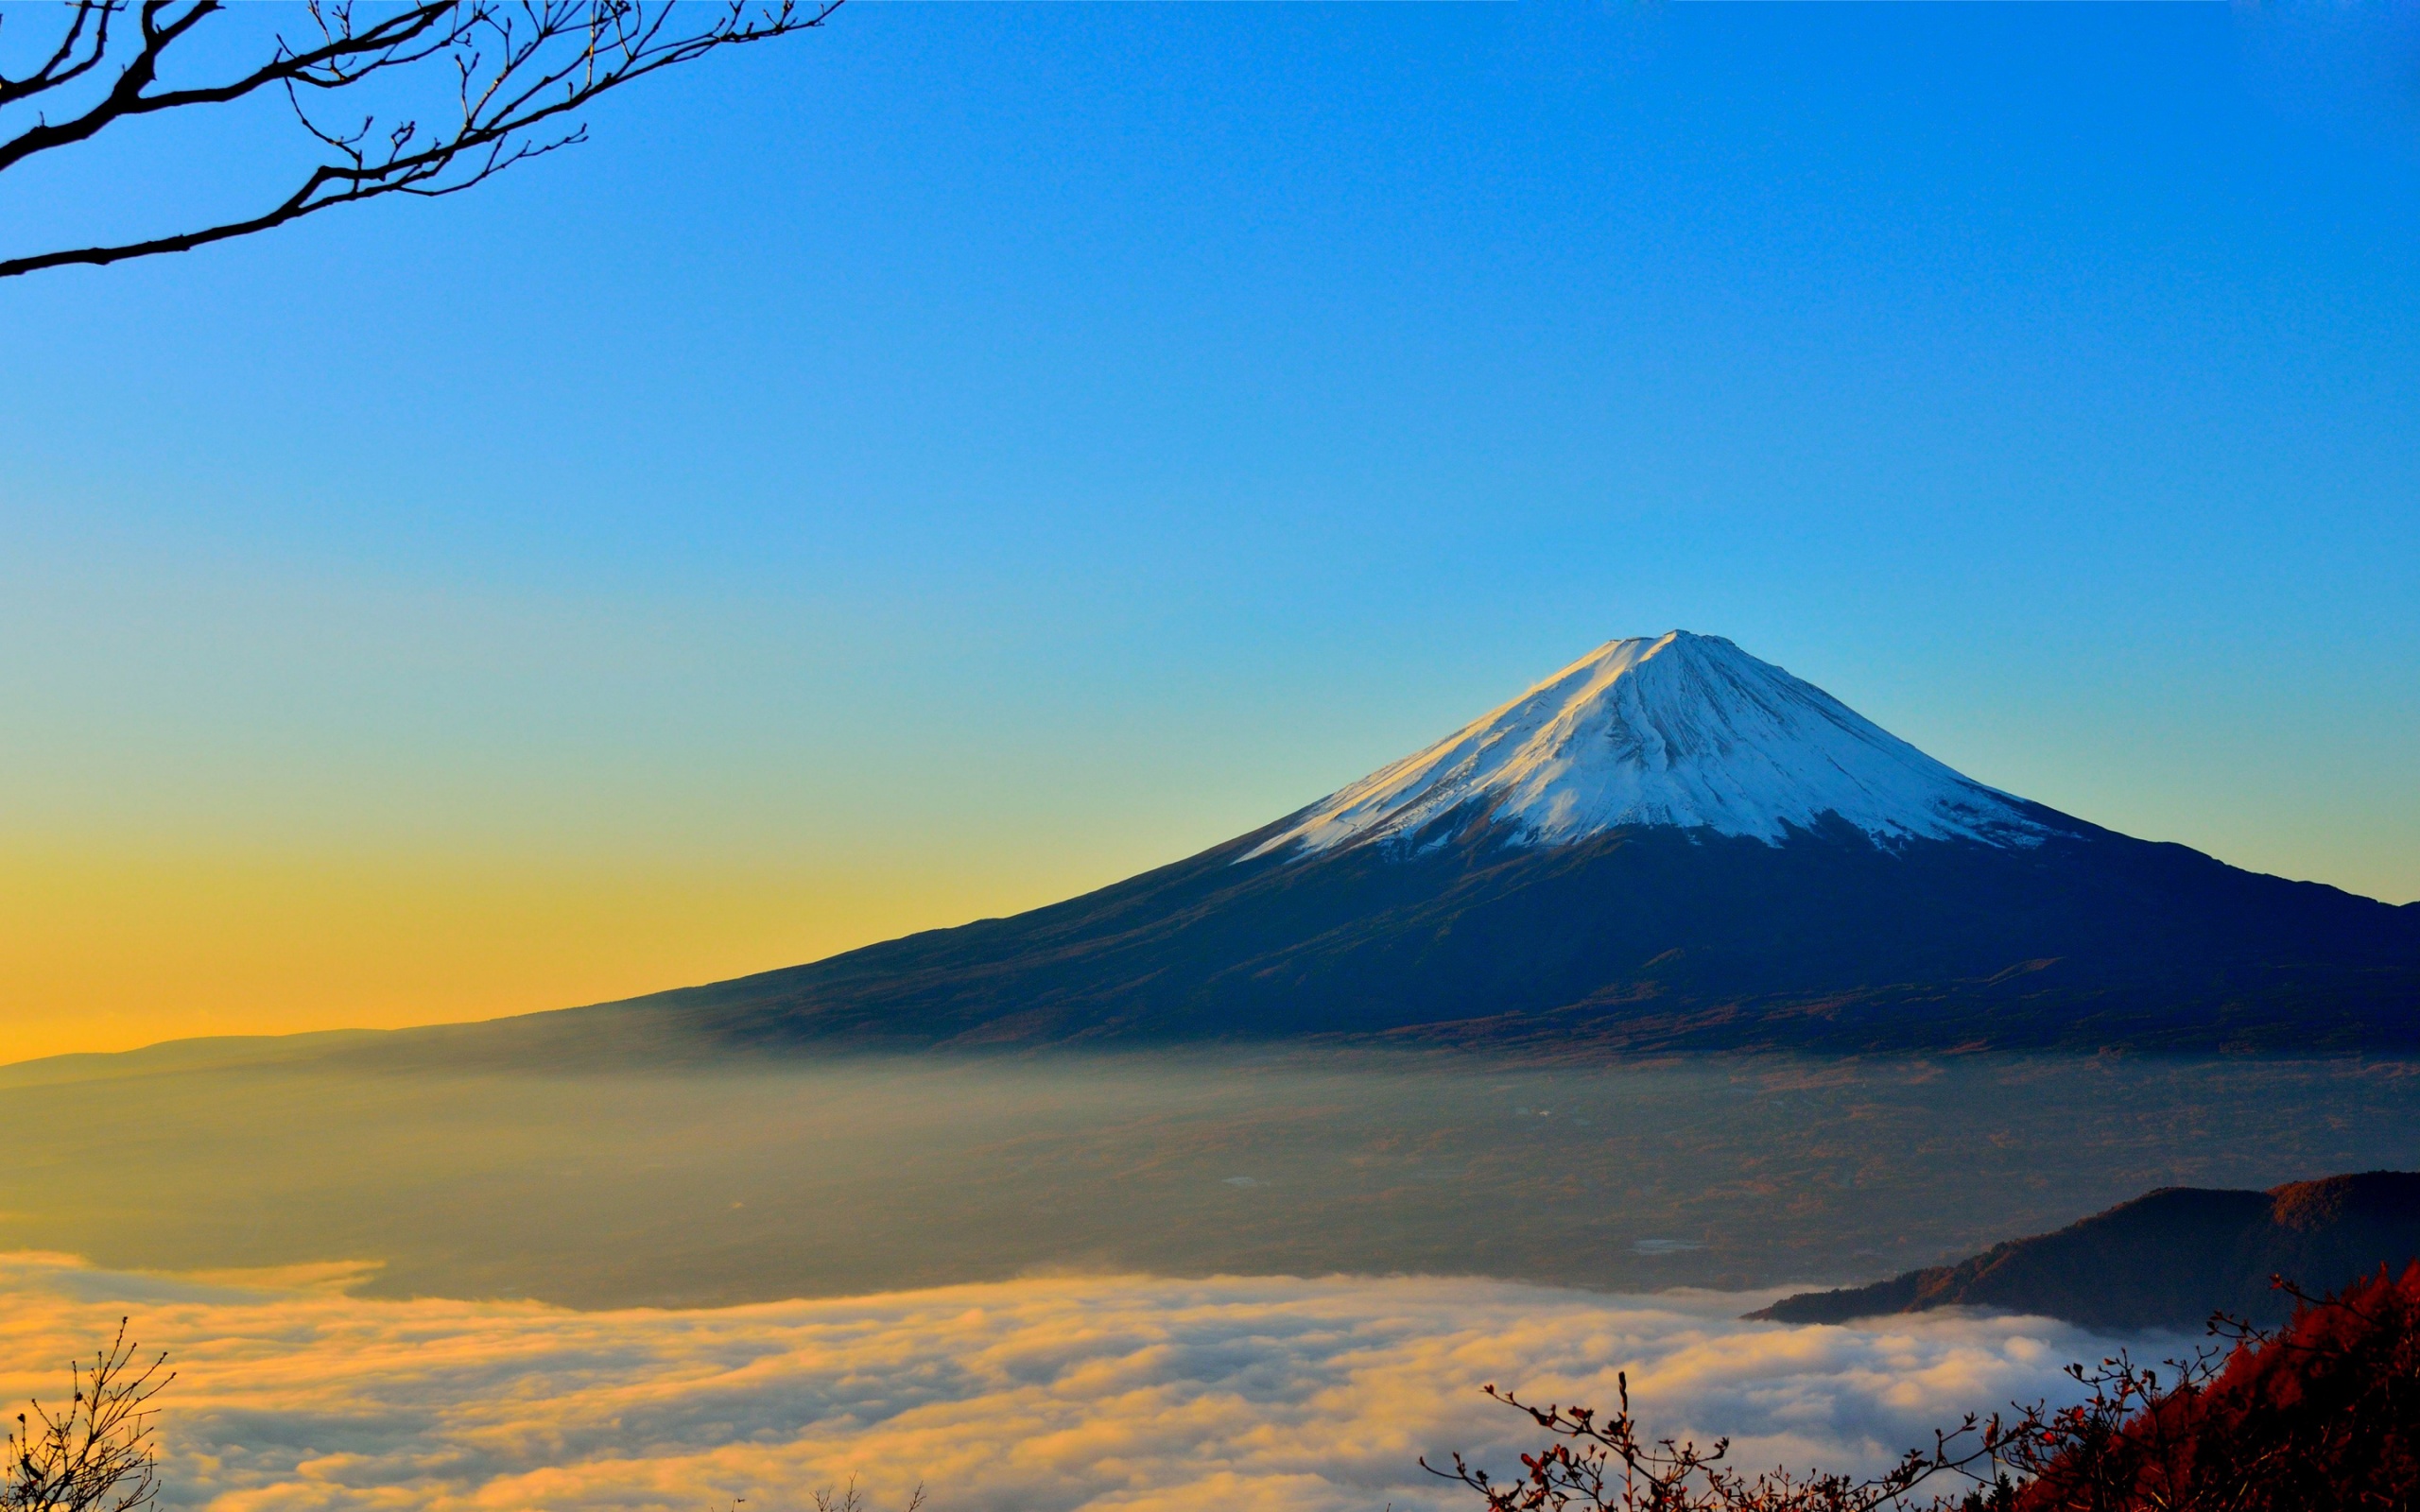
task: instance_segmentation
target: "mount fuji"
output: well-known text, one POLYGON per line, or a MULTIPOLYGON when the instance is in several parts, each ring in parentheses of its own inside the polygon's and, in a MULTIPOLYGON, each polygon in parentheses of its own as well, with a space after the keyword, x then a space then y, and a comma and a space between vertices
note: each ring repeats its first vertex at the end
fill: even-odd
POLYGON ((1453 734, 1277 821, 1186 859, 1062 903, 863 948, 813 964, 581 1011, 645 1015, 732 1048, 1085 1045, 1311 1036, 1380 1042, 1639 1050, 1769 1047, 1843 1051, 1968 1047, 2379 1048, 2420 1044, 2420 910, 2238 869, 2181 846, 2136 840, 1980 783, 1915 749, 1810 684, 1720 638, 1678 632, 1609 643, 1453 734))

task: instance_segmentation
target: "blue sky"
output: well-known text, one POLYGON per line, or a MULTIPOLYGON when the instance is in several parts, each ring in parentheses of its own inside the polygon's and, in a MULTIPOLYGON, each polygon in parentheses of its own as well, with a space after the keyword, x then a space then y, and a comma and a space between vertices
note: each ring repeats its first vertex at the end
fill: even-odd
MULTIPOLYGON (((1681 627, 1732 636, 1973 775, 2118 828, 2399 901, 2420 897, 2420 37, 2411 10, 2096 7, 854 6, 822 33, 665 77, 593 111, 591 142, 452 201, 377 205, 203 253, 0 284, 0 888, 62 902, 0 956, 52 1015, 108 960, 114 1002, 209 1022, 393 1022, 549 1005, 796 960, 881 935, 1040 902, 1215 843, 1436 736, 1608 638, 1681 627), (348 946, 284 976, 298 936, 348 946), (175 969, 124 963, 182 930, 175 969), (388 959, 450 960, 398 988, 388 959)), ((269 112, 151 134, 7 187, 5 235, 106 229, 266 190, 283 136, 269 112)))

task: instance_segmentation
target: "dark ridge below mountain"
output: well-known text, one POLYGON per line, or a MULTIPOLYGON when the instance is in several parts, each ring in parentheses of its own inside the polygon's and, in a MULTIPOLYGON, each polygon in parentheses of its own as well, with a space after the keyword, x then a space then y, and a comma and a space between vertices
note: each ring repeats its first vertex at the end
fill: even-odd
POLYGON ((1792 1324, 1829 1323, 1959 1305, 2045 1315, 2097 1329, 2196 1328, 2217 1311, 2262 1324, 2281 1323, 2291 1314, 2292 1297, 2270 1284, 2279 1275, 2316 1296, 2331 1293, 2384 1265, 2396 1275, 2420 1253, 2420 1173, 2376 1171, 2280 1185, 2265 1192, 2178 1187, 2160 1189, 2047 1234, 2006 1242, 1957 1264, 1916 1270, 1863 1287, 1793 1296, 1748 1316, 1792 1324))

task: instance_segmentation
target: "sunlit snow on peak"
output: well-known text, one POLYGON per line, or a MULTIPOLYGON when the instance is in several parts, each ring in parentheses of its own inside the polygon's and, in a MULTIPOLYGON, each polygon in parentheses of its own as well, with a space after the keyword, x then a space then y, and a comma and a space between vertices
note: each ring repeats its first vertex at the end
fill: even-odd
POLYGON ((1822 690, 1715 637, 1674 631, 1659 637, 1613 641, 1432 747, 1387 766, 1316 804, 1251 856, 1292 847, 1306 854, 1381 838, 1408 839, 1448 813, 1474 807, 1515 843, 1556 845, 1625 825, 1699 828, 1776 843, 1831 814, 1881 841, 1968 839, 2004 845, 2037 843, 2044 831, 2010 796, 1975 782, 1865 719, 1822 690))

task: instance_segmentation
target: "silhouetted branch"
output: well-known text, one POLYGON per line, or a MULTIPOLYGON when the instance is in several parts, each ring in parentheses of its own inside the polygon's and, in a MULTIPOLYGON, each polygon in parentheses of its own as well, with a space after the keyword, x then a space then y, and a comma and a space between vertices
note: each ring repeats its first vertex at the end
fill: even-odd
MULTIPOLYGON (((0 77, 0 110, 81 95, 70 87, 93 75, 110 82, 55 122, 45 113, 0 134, 0 173, 44 152, 89 141, 123 122, 175 110, 233 102, 272 87, 282 89, 302 129, 325 154, 288 195, 256 212, 155 237, 0 259, 0 277, 179 251, 269 229, 338 205, 397 193, 431 198, 459 193, 517 163, 585 140, 585 127, 565 118, 608 91, 724 47, 761 42, 821 26, 842 0, 767 0, 763 4, 613 0, 457 0, 359 12, 352 0, 314 0, 305 8, 315 35, 299 46, 279 33, 268 60, 214 82, 177 88, 160 87, 161 66, 199 24, 224 8, 219 0, 69 0, 60 38, 22 77, 0 77), (425 127, 418 115, 364 114, 357 125, 329 122, 325 97, 383 75, 444 77, 450 100, 442 122, 425 127), (130 11, 136 26, 130 42, 120 16, 130 11)), ((0 25, 25 18, 22 10, 0 16, 0 25)))
MULTIPOLYGON (((830 1486, 811 1493, 817 1512, 870 1512, 869 1504, 860 1491, 854 1474, 845 1486, 836 1492, 830 1486)), ((902 1512, 921 1512, 926 1498, 925 1487, 921 1483, 914 1488, 902 1512)))
MULTIPOLYGON (((1500 1483, 1456 1452, 1449 1469, 1420 1460, 1423 1469, 1478 1491, 1494 1512, 1855 1512, 1899 1505, 1921 1486, 1946 1472, 1980 1484, 1975 1466, 1996 1468, 2005 1432, 1997 1418, 1985 1421, 1970 1414, 1956 1430, 1937 1434, 1932 1451, 1910 1451, 1896 1466, 1880 1476, 1858 1478, 1818 1471, 1800 1476, 1780 1469, 1749 1476, 1728 1465, 1729 1438, 1702 1450, 1693 1440, 1646 1439, 1632 1413, 1625 1372, 1616 1376, 1620 1409, 1609 1418, 1585 1406, 1535 1405, 1489 1384, 1486 1395, 1528 1414, 1550 1437, 1543 1451, 1521 1455, 1522 1476, 1500 1483)), ((1936 1499, 1930 1506, 1990 1505, 1968 1494, 1960 1500, 1936 1499)))
POLYGON ((173 1372, 164 1376, 164 1354, 140 1365, 136 1347, 126 1338, 127 1320, 122 1318, 112 1344, 96 1352, 91 1372, 71 1366, 71 1402, 56 1415, 35 1400, 30 1417, 21 1413, 9 1443, 9 1463, 5 1483, 0 1483, 0 1512, 132 1512, 151 1504, 158 1491, 151 1400, 174 1379, 173 1372))

